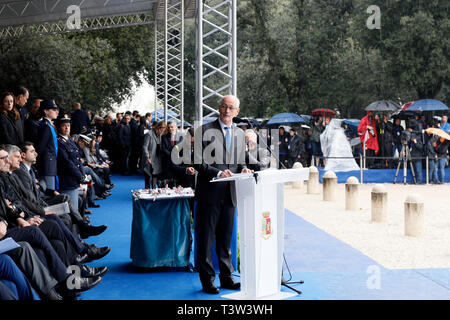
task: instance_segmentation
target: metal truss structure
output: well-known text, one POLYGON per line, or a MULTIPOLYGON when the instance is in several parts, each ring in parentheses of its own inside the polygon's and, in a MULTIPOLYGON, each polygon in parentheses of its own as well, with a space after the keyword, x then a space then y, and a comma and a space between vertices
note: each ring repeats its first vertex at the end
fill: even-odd
POLYGON ((237 0, 199 0, 197 7, 196 28, 197 26, 196 51, 197 62, 196 73, 196 120, 200 125, 203 121, 203 118, 218 114, 218 101, 224 96, 228 94, 236 95, 237 88, 236 77, 236 71, 237 53, 236 46, 237 32, 236 21, 237 23, 236 10, 237 0), (208 112, 204 117, 204 111, 208 112))
POLYGON ((36 25, 29 25, 7 26, 1 29, 0 30, 0 39, 9 38, 25 37, 30 36, 48 34, 60 34, 64 33, 86 31, 127 26, 146 25, 154 22, 153 15, 151 14, 132 14, 134 15, 122 16, 88 18, 80 20, 80 28, 74 28, 65 21, 47 22, 36 25))
POLYGON ((176 120, 182 129, 184 125, 184 15, 185 6, 183 0, 177 2, 169 4, 168 1, 164 1, 164 19, 155 23, 155 99, 155 106, 160 101, 164 101, 164 119, 154 119, 157 120, 163 120, 167 123, 167 119, 168 110, 172 111, 180 116, 176 120))
POLYGON ((0 0, 0 39, 8 38, 93 30, 155 23, 155 76, 156 106, 164 102, 164 120, 167 120, 167 114, 169 110, 179 114, 179 125, 184 126, 184 20, 196 16, 196 120, 202 123, 204 109, 207 113, 205 117, 217 114, 217 102, 226 94, 236 94, 236 10, 237 0, 0 0), (69 8, 79 9, 79 23, 68 23, 72 13, 69 8))

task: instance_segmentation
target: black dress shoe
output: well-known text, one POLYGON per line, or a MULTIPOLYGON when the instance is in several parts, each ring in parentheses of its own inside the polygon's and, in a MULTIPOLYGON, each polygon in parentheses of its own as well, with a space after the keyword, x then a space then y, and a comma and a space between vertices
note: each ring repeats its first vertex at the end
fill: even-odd
POLYGON ((108 273, 108 269, 106 266, 100 267, 90 267, 85 265, 81 265, 81 276, 86 278, 99 277, 103 276, 107 271, 108 273))
POLYGON ((85 263, 86 261, 87 263, 88 257, 89 259, 88 253, 84 253, 86 254, 79 254, 76 258, 77 262, 81 264, 85 263))
POLYGON ((54 288, 52 288, 48 293, 44 294, 41 295, 42 300, 49 301, 54 301, 63 300, 63 297, 59 294, 56 292, 54 288))
POLYGON ((100 201, 98 200, 103 200, 106 198, 102 196, 95 196, 97 197, 93 200, 100 201))
POLYGON ((80 237, 83 239, 87 238, 90 236, 94 236, 98 235, 102 233, 106 230, 107 227, 104 225, 98 226, 84 225, 80 231, 80 237))
POLYGON ((69 289, 69 291, 76 292, 81 292, 86 291, 94 287, 102 281, 102 277, 90 277, 88 278, 84 277, 80 277, 82 278, 75 279, 75 288, 71 289, 69 289))
POLYGON ((92 202, 88 204, 88 207, 91 208, 99 208, 100 206, 100 205, 93 202, 92 202))
POLYGON ((92 215, 92 211, 87 209, 84 211, 84 214, 90 215, 91 213, 92 215))
POLYGON ((100 259, 107 255, 110 251, 111 250, 110 247, 106 246, 104 247, 98 248, 92 245, 90 245, 88 249, 88 257, 86 260, 86 262, 90 262, 91 261, 100 259))
POLYGON ((241 282, 236 282, 232 279, 230 278, 226 278, 228 279, 221 279, 221 288, 235 290, 239 290, 241 286, 240 283, 241 282))
POLYGON ((219 293, 219 289, 212 283, 204 285, 203 284, 202 291, 209 294, 217 294, 219 293))

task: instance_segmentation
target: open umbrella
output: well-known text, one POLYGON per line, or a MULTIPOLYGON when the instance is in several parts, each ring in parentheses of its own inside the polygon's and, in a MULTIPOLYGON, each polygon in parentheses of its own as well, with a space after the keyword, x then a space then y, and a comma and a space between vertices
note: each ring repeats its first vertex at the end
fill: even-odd
POLYGON ((321 108, 313 110, 311 114, 314 116, 325 116, 332 117, 336 116, 336 112, 330 109, 324 108, 321 108))
POLYGON ((405 103, 400 109, 392 115, 393 120, 394 119, 407 120, 413 118, 417 115, 420 115, 421 112, 419 111, 410 111, 409 108, 414 102, 415 101, 412 101, 405 103))
POLYGON ((301 123, 305 124, 307 122, 302 117, 294 113, 280 113, 270 118, 266 125, 275 125, 288 124, 301 123))
POLYGON ((426 133, 436 135, 445 139, 450 140, 450 135, 443 130, 438 128, 428 128, 424 131, 426 131, 426 133))
POLYGON ((365 109, 366 111, 383 112, 394 112, 400 110, 400 106, 396 103, 392 101, 386 100, 381 100, 379 101, 375 101, 368 105, 365 109))
POLYGON ((409 111, 435 111, 448 110, 448 108, 445 104, 438 100, 432 99, 423 99, 415 101, 406 109, 409 111))

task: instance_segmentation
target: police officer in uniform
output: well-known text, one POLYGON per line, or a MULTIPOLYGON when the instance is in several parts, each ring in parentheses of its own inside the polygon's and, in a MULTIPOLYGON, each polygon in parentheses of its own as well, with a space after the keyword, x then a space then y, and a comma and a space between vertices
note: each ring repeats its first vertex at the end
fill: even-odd
POLYGON ((58 120, 58 150, 57 163, 60 193, 67 194, 71 199, 76 209, 78 210, 78 190, 83 179, 84 175, 83 167, 80 156, 78 152, 78 148, 76 144, 70 136, 70 123, 71 119, 66 115, 58 120))

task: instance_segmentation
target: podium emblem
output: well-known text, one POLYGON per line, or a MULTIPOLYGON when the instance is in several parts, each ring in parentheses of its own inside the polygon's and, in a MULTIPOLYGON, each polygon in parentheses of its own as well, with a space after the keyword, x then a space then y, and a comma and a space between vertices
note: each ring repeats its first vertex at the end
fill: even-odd
POLYGON ((271 223, 270 212, 268 211, 262 213, 263 218, 262 221, 262 232, 261 234, 262 238, 266 240, 270 238, 270 237, 273 233, 273 231, 271 227, 271 223))

